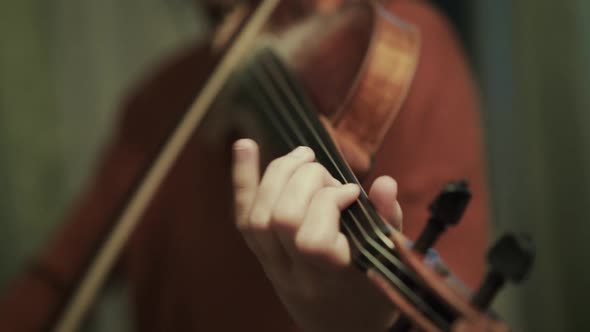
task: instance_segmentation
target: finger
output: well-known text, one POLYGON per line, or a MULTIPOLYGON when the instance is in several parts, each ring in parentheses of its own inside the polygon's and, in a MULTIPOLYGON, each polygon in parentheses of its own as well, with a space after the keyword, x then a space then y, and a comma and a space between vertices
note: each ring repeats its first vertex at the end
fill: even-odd
POLYGON ((255 242, 258 249, 257 255, 266 267, 275 267, 279 269, 289 264, 289 260, 281 243, 277 236, 272 229, 270 225, 272 210, 285 185, 297 168, 304 164, 311 162, 315 157, 313 152, 310 148, 304 147, 299 147, 288 154, 271 162, 267 168, 258 187, 249 215, 242 231, 251 241, 255 242))
POLYGON ((232 183, 233 181, 235 210, 236 218, 236 223, 238 227, 243 227, 247 222, 247 218, 255 198, 258 187, 259 179, 259 152, 258 145, 253 140, 247 139, 242 139, 235 142, 233 148, 232 183))
POLYGON ((403 214, 399 203, 397 200, 398 187, 396 181, 392 178, 388 176, 381 176, 374 181, 369 192, 369 198, 380 214, 388 224, 401 231, 402 227, 403 214))
POLYGON ((267 261, 264 251, 248 233, 244 231, 248 222, 248 217, 258 189, 260 175, 259 156, 259 149, 257 144, 253 140, 247 139, 242 139, 235 142, 233 146, 232 180, 234 197, 234 206, 236 222, 236 226, 242 231, 243 238, 251 250, 258 256, 261 261, 267 261))
POLYGON ((293 237, 302 223, 311 200, 314 194, 319 190, 324 187, 332 185, 340 185, 320 163, 307 163, 297 169, 293 175, 288 181, 273 210, 272 217, 272 226, 277 232, 281 240, 286 247, 290 246, 293 242, 293 237))
POLYGON ((268 229, 271 218, 273 208, 284 189, 288 181, 299 167, 312 161, 315 156, 312 150, 307 147, 298 147, 290 153, 280 158, 273 160, 268 166, 258 188, 249 218, 250 227, 260 229, 268 229))
POLYGON ((349 265, 351 260, 349 247, 345 237, 340 231, 340 217, 341 211, 355 201, 360 192, 360 188, 354 184, 348 184, 340 186, 323 188, 316 193, 313 197, 303 223, 296 235, 295 240, 295 246, 302 257, 315 265, 326 268, 341 268, 349 265))

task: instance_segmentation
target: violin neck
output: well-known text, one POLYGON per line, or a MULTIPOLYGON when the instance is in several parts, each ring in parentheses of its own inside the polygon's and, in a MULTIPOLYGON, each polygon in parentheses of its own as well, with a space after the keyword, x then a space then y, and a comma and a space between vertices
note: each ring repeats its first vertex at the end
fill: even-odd
MULTIPOLYGON (((312 148, 316 154, 316 161, 320 163, 337 179, 342 183, 360 183, 347 163, 319 118, 312 104, 291 74, 269 47, 259 50, 237 75, 238 86, 236 99, 241 103, 246 103, 272 131, 274 137, 279 137, 278 141, 274 142, 283 153, 302 145, 312 148)), ((447 329, 454 318, 453 312, 446 315, 439 314, 445 306, 433 297, 416 291, 422 289, 421 283, 412 270, 399 258, 392 237, 395 231, 383 221, 363 190, 359 198, 341 213, 341 230, 349 240, 353 262, 357 267, 373 276, 371 280, 375 282, 381 281, 386 284, 387 291, 392 291, 399 295, 413 307, 425 314, 443 330, 447 329)))

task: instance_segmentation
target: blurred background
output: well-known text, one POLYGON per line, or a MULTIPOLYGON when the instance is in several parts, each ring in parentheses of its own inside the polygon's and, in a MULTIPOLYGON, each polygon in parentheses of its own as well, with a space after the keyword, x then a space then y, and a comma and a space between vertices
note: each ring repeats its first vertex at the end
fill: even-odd
MULTIPOLYGON (((587 172, 590 168, 590 73, 590 2, 582 0, 556 2, 547 0, 439 0, 433 2, 447 14, 462 39, 481 89, 486 136, 489 183, 491 188, 495 235, 506 229, 527 231, 533 235, 538 247, 536 264, 531 279, 519 288, 508 287, 496 304, 497 309, 519 331, 590 331, 590 318, 585 303, 590 293, 590 177, 587 172)), ((206 17, 189 1, 179 0, 74 1, 70 0, 3 0, 0 5, 0 289, 4 288, 31 256, 40 248, 92 171, 92 165, 114 122, 116 107, 130 86, 167 54, 187 43, 204 37, 209 25, 206 17)), ((96 330, 125 330, 125 306, 119 291, 111 291, 97 316, 96 330)))

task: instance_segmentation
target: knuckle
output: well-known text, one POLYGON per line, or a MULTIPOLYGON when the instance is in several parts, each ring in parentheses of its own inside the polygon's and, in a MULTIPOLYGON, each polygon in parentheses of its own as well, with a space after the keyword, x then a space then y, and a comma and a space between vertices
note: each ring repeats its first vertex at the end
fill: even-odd
POLYGON ((319 236, 308 236, 300 236, 296 237, 295 242, 295 246, 300 253, 305 256, 313 257, 322 256, 326 254, 329 249, 327 243, 323 237, 319 236))
POLYGON ((269 173, 267 172, 272 171, 279 169, 284 162, 284 158, 286 157, 281 157, 273 160, 267 165, 265 173, 269 173))
POLYGON ((272 220, 272 224, 275 226, 291 229, 296 228, 302 221, 304 216, 303 212, 297 210, 292 208, 286 207, 282 207, 284 208, 279 208, 274 210, 271 218, 272 220))
POLYGON ((290 171, 296 164, 296 160, 288 155, 286 155, 273 160, 267 165, 265 171, 265 175, 272 174, 281 174, 286 172, 290 172, 290 171))
POLYGON ((238 188, 234 191, 234 201, 236 208, 241 209, 246 208, 249 204, 252 196, 250 192, 250 191, 238 188))
POLYGON ((307 146, 298 146, 298 147, 294 149, 288 154, 286 156, 294 159, 298 159, 315 156, 313 149, 307 146))
POLYGON ((309 162, 311 163, 307 163, 304 167, 309 171, 315 173, 319 173, 321 174, 327 170, 322 166, 322 165, 317 162, 309 162))
POLYGON ((245 196, 243 195, 246 194, 250 193, 251 190, 249 186, 243 182, 234 182, 233 185, 234 196, 239 197, 245 196))
POLYGON ((264 231, 268 229, 269 219, 270 219, 267 214, 259 209, 254 209, 250 214, 246 228, 251 231, 264 231))
POLYGON ((232 185, 235 193, 240 193, 248 190, 249 188, 249 183, 242 178, 238 177, 234 177, 232 185))
POLYGON ((234 205, 234 212, 238 220, 244 220, 248 217, 246 214, 247 209, 247 205, 244 202, 236 201, 234 205))
POLYGON ((315 194, 313 199, 319 203, 328 203, 334 200, 335 190, 333 187, 324 187, 317 191, 317 193, 315 194))
POLYGON ((299 171, 300 172, 306 175, 315 179, 320 179, 324 177, 328 172, 325 167, 320 164, 317 162, 311 162, 302 166, 299 171))

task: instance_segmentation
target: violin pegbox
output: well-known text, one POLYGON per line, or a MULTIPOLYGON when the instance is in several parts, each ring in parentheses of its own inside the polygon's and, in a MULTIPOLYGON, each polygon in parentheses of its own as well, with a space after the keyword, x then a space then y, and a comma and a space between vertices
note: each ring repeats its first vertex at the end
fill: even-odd
POLYGON ((476 292, 471 292, 456 278, 448 271, 436 253, 431 248, 439 237, 449 226, 457 224, 466 208, 471 196, 466 181, 448 183, 430 206, 431 215, 425 228, 414 244, 396 231, 392 236, 398 255, 416 275, 421 282, 420 289, 413 290, 419 294, 434 294, 445 305, 438 308, 450 319, 447 329, 432 323, 426 313, 417 314, 415 310, 409 310, 404 306, 400 306, 400 315, 389 332, 414 331, 449 331, 458 332, 509 331, 508 326, 489 313, 489 306, 506 281, 519 282, 525 279, 532 265, 535 253, 529 236, 516 234, 507 234, 501 237, 489 251, 487 255, 489 270, 480 287, 476 292))

